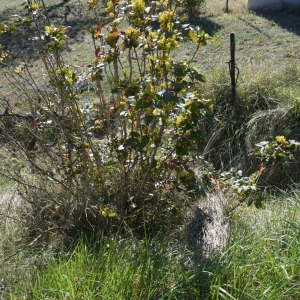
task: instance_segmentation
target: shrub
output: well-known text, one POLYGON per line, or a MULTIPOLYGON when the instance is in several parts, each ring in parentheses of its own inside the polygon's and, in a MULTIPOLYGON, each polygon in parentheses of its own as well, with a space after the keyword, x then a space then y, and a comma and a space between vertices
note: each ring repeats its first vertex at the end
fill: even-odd
MULTIPOLYGON (((18 85, 25 100, 26 115, 15 113, 5 102, 5 113, 2 117, 2 130, 8 141, 6 152, 3 156, 6 162, 1 173, 20 183, 19 192, 29 204, 26 219, 29 233, 52 241, 61 236, 68 238, 76 236, 78 232, 88 233, 105 229, 114 224, 123 224, 132 228, 145 227, 152 230, 165 225, 172 220, 180 220, 179 213, 184 206, 183 202, 202 190, 192 169, 193 161, 189 153, 199 154, 203 146, 203 135, 200 121, 209 117, 213 102, 205 99, 197 92, 197 85, 206 79, 190 61, 176 61, 172 56, 173 51, 178 48, 182 39, 191 39, 196 45, 195 53, 210 37, 202 30, 181 22, 170 9, 157 14, 158 30, 152 27, 153 7, 146 7, 142 0, 137 0, 128 6, 123 5, 115 6, 112 1, 108 1, 106 10, 112 21, 106 26, 101 22, 90 29, 95 52, 87 80, 95 83, 97 100, 91 99, 83 102, 78 90, 78 75, 75 68, 66 64, 62 50, 66 41, 67 27, 53 25, 46 17, 44 1, 40 5, 29 0, 26 6, 28 13, 26 17, 18 16, 19 25, 0 25, 0 34, 9 35, 15 41, 14 32, 23 25, 36 27, 34 40, 48 75, 48 88, 41 87, 32 76, 25 59, 16 67, 10 64, 8 52, 1 51, 6 68, 6 77, 10 82, 18 85), (21 137, 13 135, 4 120, 10 120, 21 125, 26 134, 21 137), (125 19, 127 29, 121 30, 121 18, 125 19), (109 78, 111 89, 109 94, 105 88, 109 78)), ((98 1, 89 1, 90 9, 98 5, 98 1)))

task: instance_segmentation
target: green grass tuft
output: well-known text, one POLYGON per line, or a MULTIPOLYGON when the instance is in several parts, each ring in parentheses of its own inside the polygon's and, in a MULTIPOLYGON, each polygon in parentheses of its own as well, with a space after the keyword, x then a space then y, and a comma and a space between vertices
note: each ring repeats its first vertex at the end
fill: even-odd
POLYGON ((233 224, 232 240, 227 249, 221 256, 218 261, 218 267, 215 271, 214 282, 212 286, 212 292, 211 299, 262 299, 266 300, 285 299, 300 299, 300 271, 299 267, 300 263, 299 251, 300 247, 300 219, 299 212, 300 206, 299 195, 295 191, 290 195, 282 195, 273 199, 268 204, 266 210, 257 211, 252 208, 247 208, 233 224))
POLYGON ((32 286, 32 294, 34 299, 152 299, 200 299, 205 289, 205 277, 201 267, 193 265, 192 254, 182 248, 178 242, 171 238, 168 240, 159 236, 150 241, 146 238, 141 242, 133 238, 120 240, 112 240, 101 238, 97 238, 95 243, 91 244, 83 238, 79 239, 78 243, 71 254, 57 258, 53 258, 47 262, 45 270, 37 272, 37 279, 32 286))

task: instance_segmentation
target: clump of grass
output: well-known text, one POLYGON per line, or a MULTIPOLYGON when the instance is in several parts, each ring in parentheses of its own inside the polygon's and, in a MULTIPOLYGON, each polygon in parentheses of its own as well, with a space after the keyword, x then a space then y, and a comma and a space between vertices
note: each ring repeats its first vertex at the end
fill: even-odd
POLYGON ((24 210, 24 204, 17 192, 16 184, 5 177, 0 176, 1 195, 0 200, 0 282, 0 299, 8 299, 8 294, 23 296, 28 299, 29 294, 27 294, 28 284, 32 278, 33 272, 35 268, 35 263, 39 258, 39 253, 30 251, 30 250, 27 246, 30 242, 25 237, 26 227, 21 219, 21 214, 24 210))
MULTIPOLYGON (((279 193, 267 196, 267 210, 259 210, 241 206, 231 218, 231 230, 226 249, 217 256, 214 252, 215 261, 208 257, 199 261, 199 255, 190 250, 177 239, 177 235, 167 236, 159 235, 150 239, 146 236, 142 241, 135 238, 105 237, 96 237, 93 243, 82 236, 71 252, 58 257, 54 256, 37 265, 37 269, 31 271, 31 280, 28 276, 25 285, 16 284, 16 289, 10 289, 10 299, 17 299, 21 295, 26 295, 36 299, 112 299, 255 299, 297 299, 300 295, 299 272, 300 220, 300 194, 298 189, 288 193, 279 193), (31 288, 27 288, 30 279, 32 283, 31 288)), ((21 274, 22 268, 16 272, 21 274)))
MULTIPOLYGON (((239 66, 236 93, 236 101, 234 109, 242 108, 243 116, 243 121, 250 118, 252 114, 258 110, 264 110, 284 107, 289 108, 294 106, 300 94, 299 84, 300 78, 299 68, 295 65, 287 64, 274 72, 269 64, 255 68, 247 64, 239 66)), ((227 68, 223 68, 220 72, 220 69, 212 74, 212 84, 205 89, 204 93, 209 97, 215 99, 216 103, 216 110, 219 107, 230 104, 232 95, 231 92, 230 79, 227 68)))
POLYGON ((57 259, 53 258, 47 262, 45 270, 37 272, 37 279, 32 286, 32 294, 34 299, 82 299, 200 299, 206 290, 205 285, 208 281, 201 267, 193 264, 191 253, 180 247, 179 243, 171 237, 167 240, 159 236, 150 240, 146 237, 140 242, 133 238, 118 240, 99 238, 92 244, 84 238, 79 239, 76 247, 70 254, 57 259))
MULTIPOLYGON (((241 102, 249 111, 249 115, 258 110, 273 109, 279 107, 284 107, 288 108, 294 106, 297 98, 300 92, 299 85, 299 70, 297 66, 288 64, 276 70, 271 71, 270 65, 266 64, 263 69, 255 70, 248 72, 244 72, 244 76, 239 85, 238 90, 238 96, 241 102)), ((247 65, 242 68, 247 71, 247 65)))
POLYGON ((299 270, 300 221, 299 210, 300 204, 299 191, 294 191, 289 195, 278 195, 269 201, 266 210, 254 211, 252 207, 240 211, 237 220, 232 222, 232 239, 228 246, 227 250, 221 255, 218 261, 219 268, 215 272, 212 288, 212 294, 210 299, 297 299, 300 297, 299 270))
POLYGON ((215 106, 214 110, 215 122, 213 126, 207 126, 207 142, 204 156, 217 168, 222 168, 226 169, 240 165, 243 160, 242 167, 250 166, 249 152, 256 143, 265 139, 269 139, 277 135, 285 135, 289 139, 294 139, 298 140, 298 134, 294 124, 298 124, 299 116, 299 67, 289 64, 276 71, 266 71, 271 69, 269 65, 264 65, 266 68, 260 68, 258 73, 254 74, 250 66, 245 65, 241 66, 237 84, 235 100, 233 103, 231 89, 228 72, 225 68, 220 72, 214 73, 212 77, 212 84, 203 91, 205 97, 215 100, 215 106), (256 118, 261 115, 265 115, 269 120, 256 118), (273 116, 271 121, 269 116, 273 116))

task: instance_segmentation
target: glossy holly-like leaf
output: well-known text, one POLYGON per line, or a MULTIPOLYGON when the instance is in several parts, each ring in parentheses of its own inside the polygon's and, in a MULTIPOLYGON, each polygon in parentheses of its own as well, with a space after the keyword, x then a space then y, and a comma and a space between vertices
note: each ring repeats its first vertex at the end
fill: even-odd
POLYGON ((132 131, 131 133, 130 131, 130 136, 133 137, 139 137, 140 136, 138 132, 134 131, 132 131))
POLYGON ((150 136, 148 135, 144 135, 141 140, 140 144, 139 145, 140 150, 141 150, 146 147, 146 146, 149 142, 150 140, 150 136))
POLYGON ((152 115, 148 115, 145 117, 145 121, 146 125, 148 125, 153 121, 155 117, 152 115))
POLYGON ((150 169, 151 168, 152 169, 156 168, 157 164, 157 160, 154 158, 151 163, 150 169))
POLYGON ((124 147, 130 147, 134 149, 136 148, 139 142, 137 138, 133 137, 131 137, 127 139, 124 144, 124 147))

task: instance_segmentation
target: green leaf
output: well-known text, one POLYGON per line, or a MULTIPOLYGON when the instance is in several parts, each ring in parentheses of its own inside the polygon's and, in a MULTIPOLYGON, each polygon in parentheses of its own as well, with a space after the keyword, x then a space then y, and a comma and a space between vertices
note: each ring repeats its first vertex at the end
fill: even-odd
POLYGON ((197 44, 199 44, 203 46, 206 46, 207 44, 206 40, 204 38, 200 38, 199 40, 198 38, 197 44))
POLYGON ((198 73, 194 75, 194 78, 199 81, 202 82, 206 82, 206 77, 200 73, 198 73))
POLYGON ((148 144, 150 140, 150 136, 146 135, 145 134, 142 138, 139 146, 140 150, 141 150, 148 144))
POLYGON ((150 101, 144 102, 142 103, 142 107, 145 108, 151 107, 153 105, 153 101, 151 99, 150 101))
POLYGON ((176 153, 179 155, 186 155, 190 154, 188 152, 188 150, 185 144, 181 144, 179 143, 176 148, 176 153))
POLYGON ((157 164, 157 160, 156 159, 153 159, 152 163, 151 161, 151 169, 152 169, 156 168, 157 164))
POLYGON ((188 36, 189 34, 189 36, 194 43, 197 43, 198 39, 197 36, 193 30, 190 30, 188 36))
POLYGON ((152 61, 155 61, 155 58, 153 56, 149 55, 148 54, 147 59, 148 59, 152 61))
POLYGON ((153 105, 153 101, 152 100, 144 101, 144 99, 140 99, 140 101, 139 99, 135 106, 136 109, 142 109, 150 107, 153 105))
POLYGON ((247 206, 251 206, 253 202, 253 199, 249 199, 247 203, 247 206))
POLYGON ((183 37, 188 38, 189 38, 189 34, 191 30, 189 27, 187 28, 183 28, 182 33, 183 37))
POLYGON ((262 201, 261 197, 257 199, 254 203, 255 207, 258 209, 266 209, 265 205, 262 203, 262 201))
POLYGON ((124 146, 125 148, 130 147, 134 149, 137 147, 138 143, 138 142, 137 138, 131 137, 129 138, 125 141, 124 146))
POLYGON ((143 100, 141 99, 137 101, 135 107, 137 109, 138 109, 142 108, 143 102, 143 100))
POLYGON ((105 208, 102 210, 101 211, 102 216, 110 218, 112 218, 116 216, 116 211, 115 213, 112 209, 106 208, 105 208))
POLYGON ((173 33, 169 31, 166 31, 165 34, 166 39, 167 38, 171 38, 173 35, 173 33))
POLYGON ((155 117, 152 115, 147 115, 145 118, 146 125, 148 125, 153 121, 155 117))
POLYGON ((108 195, 104 195, 103 200, 103 204, 105 204, 105 205, 109 202, 109 198, 108 195))
POLYGON ((132 131, 131 133, 130 131, 130 136, 133 137, 139 137, 140 136, 138 132, 134 131, 132 131))

